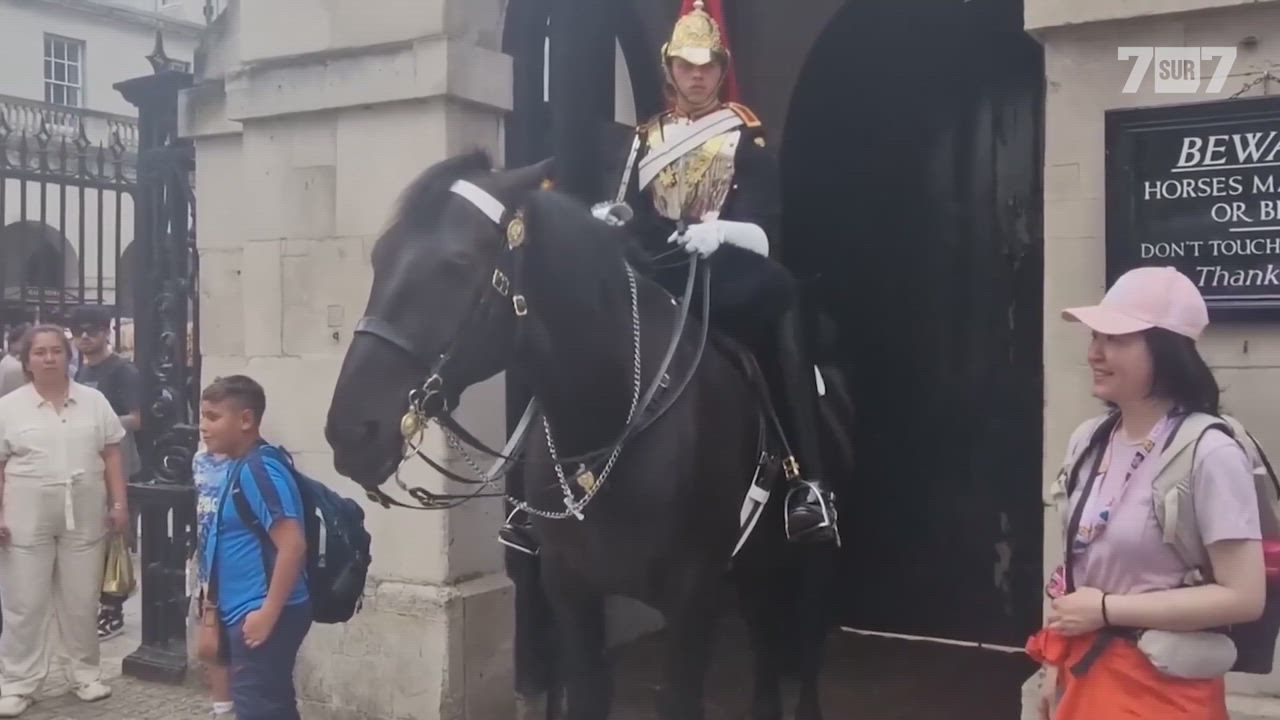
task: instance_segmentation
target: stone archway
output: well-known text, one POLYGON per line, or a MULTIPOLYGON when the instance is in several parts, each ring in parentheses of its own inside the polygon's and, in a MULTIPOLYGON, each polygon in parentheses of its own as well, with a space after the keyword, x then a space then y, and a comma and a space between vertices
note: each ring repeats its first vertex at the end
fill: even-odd
POLYGON ((79 256, 71 242, 54 228, 38 221, 19 221, 0 229, 0 281, 6 294, 21 292, 21 288, 43 288, 74 291, 79 289, 79 256))

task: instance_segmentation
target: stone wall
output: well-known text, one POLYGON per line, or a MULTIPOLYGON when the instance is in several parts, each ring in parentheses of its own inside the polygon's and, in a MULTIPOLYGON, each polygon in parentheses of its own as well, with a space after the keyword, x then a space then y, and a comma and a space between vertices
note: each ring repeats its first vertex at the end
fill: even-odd
MULTIPOLYGON (((478 146, 500 158, 500 121, 511 100, 511 59, 498 52, 502 0, 382 0, 376 13, 360 0, 295 0, 232 4, 211 29, 201 49, 198 85, 183 97, 182 128, 196 142, 204 382, 231 372, 246 372, 261 381, 269 394, 264 434, 291 449, 303 470, 363 503, 360 488, 335 474, 323 432, 324 417, 346 346, 364 307, 371 279, 369 255, 398 195, 413 177, 438 160, 478 146)), ((413 513, 365 506, 374 540, 372 573, 362 613, 344 626, 316 626, 305 644, 298 673, 305 718, 328 719, 506 718, 512 716, 512 593, 494 535, 501 518, 501 503, 488 499, 448 513, 413 513)), ((461 419, 488 443, 502 444, 503 385, 499 379, 467 392, 461 419)), ((443 482, 416 464, 405 476, 409 482, 439 488, 443 482)), ((438 436, 431 453, 448 457, 438 436)))
MULTIPOLYGON (((1105 181, 1104 112, 1110 109, 1180 103, 1215 97, 1153 94, 1149 80, 1136 95, 1120 93, 1130 72, 1130 62, 1116 59, 1118 46, 1240 46, 1239 56, 1219 99, 1233 95, 1265 71, 1280 72, 1280 4, 1201 0, 1145 0, 1130 2, 1026 0, 1026 25, 1044 45, 1046 63, 1045 230, 1045 483, 1050 480, 1060 464, 1068 435, 1083 420, 1100 410, 1089 394, 1090 372, 1085 361, 1087 330, 1059 318, 1060 308, 1098 302, 1105 290, 1105 181), (1249 36, 1257 38, 1256 45, 1240 43, 1249 36)), ((1275 324, 1255 323, 1232 326, 1211 326, 1200 347, 1224 389, 1223 406, 1246 423, 1266 447, 1280 448, 1280 332, 1275 324)), ((1229 685, 1237 693, 1280 695, 1280 677, 1232 676, 1229 685)), ((1046 512, 1044 553, 1047 572, 1062 557, 1061 524, 1053 512, 1046 512)), ((1245 96, 1280 92, 1280 82, 1258 83, 1245 96)), ((1265 716, 1254 699, 1249 711, 1265 716)), ((1234 701, 1243 709, 1246 700, 1234 701)))

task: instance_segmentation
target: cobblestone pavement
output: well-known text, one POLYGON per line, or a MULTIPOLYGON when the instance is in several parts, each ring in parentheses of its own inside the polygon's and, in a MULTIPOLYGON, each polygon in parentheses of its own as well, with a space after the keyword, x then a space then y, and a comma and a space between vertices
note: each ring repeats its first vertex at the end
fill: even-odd
POLYGON ((115 694, 107 700, 90 704, 83 703, 69 692, 56 696, 46 695, 22 716, 22 720, 209 720, 210 707, 207 695, 202 689, 192 686, 175 686, 143 682, 129 678, 119 677, 109 681, 115 694))
POLYGON ((101 702, 86 704, 71 694, 65 680, 65 670, 57 666, 51 670, 47 686, 31 709, 22 716, 22 720, 209 720, 211 707, 207 692, 198 685, 194 673, 189 673, 189 682, 182 686, 148 683, 120 675, 122 660, 137 648, 140 642, 140 599, 136 594, 125 604, 125 634, 101 644, 102 664, 104 679, 113 689, 113 697, 101 702))

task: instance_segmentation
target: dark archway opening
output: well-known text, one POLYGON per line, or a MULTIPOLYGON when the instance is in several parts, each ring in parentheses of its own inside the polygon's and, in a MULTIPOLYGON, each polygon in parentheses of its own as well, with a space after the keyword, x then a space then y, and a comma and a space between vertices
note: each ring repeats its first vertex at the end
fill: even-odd
POLYGON ((657 43, 647 35, 642 0, 602 0, 585 6, 575 0, 521 0, 510 4, 504 28, 503 50, 513 57, 514 107, 506 122, 506 163, 513 167, 535 163, 553 155, 557 156, 556 173, 560 187, 591 203, 600 199, 602 191, 617 174, 623 159, 617 157, 631 128, 615 124, 615 50, 620 49, 625 60, 637 117, 646 119, 659 111, 663 105, 661 77, 655 59, 657 43))
POLYGON ((0 325, 8 327, 24 322, 61 320, 67 309, 80 301, 79 256, 69 240, 58 230, 40 221, 24 220, 0 228, 0 325))
POLYGON ((846 625, 864 629, 1019 646, 1039 622, 1041 575, 1042 288, 1041 175, 1043 64, 1041 48, 1023 32, 1019 0, 887 0, 846 5, 815 45, 795 93, 783 149, 786 261, 800 276, 811 278, 812 297, 831 319, 835 340, 826 351, 846 369, 857 408, 855 437, 856 475, 843 489, 841 507, 845 547, 840 619, 846 625))
POLYGON ((47 288, 61 288, 63 284, 62 271, 63 262, 58 250, 46 244, 42 244, 26 257, 23 272, 23 276, 28 286, 47 288))

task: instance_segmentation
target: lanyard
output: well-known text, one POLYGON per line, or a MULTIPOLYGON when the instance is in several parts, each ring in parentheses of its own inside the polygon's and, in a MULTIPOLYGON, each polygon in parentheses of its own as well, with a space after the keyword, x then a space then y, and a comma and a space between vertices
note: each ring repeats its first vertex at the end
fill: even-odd
POLYGON ((1088 525, 1081 524, 1084 513, 1090 510, 1088 500, 1095 485, 1106 478, 1119 425, 1112 430, 1103 454, 1099 457, 1081 491, 1068 525, 1067 534, 1069 544, 1065 563, 1055 568, 1046 587, 1046 594, 1053 599, 1074 591, 1074 584, 1071 577, 1074 557, 1082 552, 1101 535, 1111 517, 1114 506, 1123 496, 1132 477, 1155 449, 1156 440, 1165 430, 1171 418, 1167 415, 1152 428, 1134 456, 1119 488, 1113 497, 1095 516, 1095 521, 1088 525))
MULTIPOLYGON (((1071 539, 1073 552, 1080 553, 1103 533, 1111 517, 1113 509, 1123 497, 1133 476, 1155 449, 1156 440, 1164 430, 1168 422, 1167 415, 1152 428, 1135 453, 1120 485, 1112 496, 1096 514, 1092 524, 1081 526, 1075 536, 1071 539)), ((1119 428, 1117 424, 1110 437, 1097 473, 1097 482, 1104 483, 1109 469, 1119 428)), ((1090 485, 1086 485, 1082 490, 1078 503, 1085 504, 1086 512, 1090 510, 1088 506, 1090 485)))

